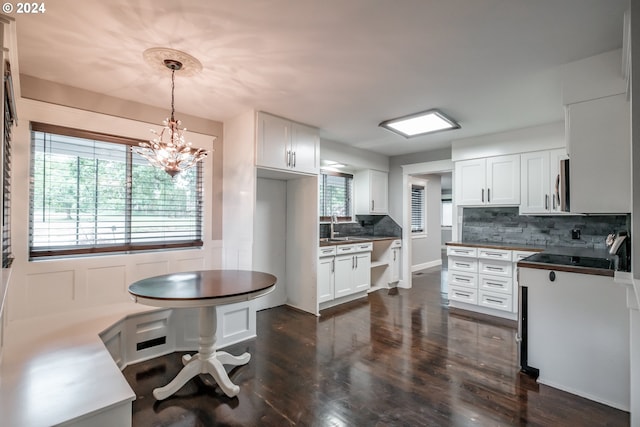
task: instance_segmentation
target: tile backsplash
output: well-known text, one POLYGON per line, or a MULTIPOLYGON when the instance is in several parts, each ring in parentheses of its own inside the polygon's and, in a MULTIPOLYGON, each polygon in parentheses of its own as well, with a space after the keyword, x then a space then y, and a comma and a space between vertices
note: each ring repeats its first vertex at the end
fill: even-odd
POLYGON ((558 246, 606 249, 605 239, 608 234, 619 231, 630 231, 630 215, 626 214, 619 215, 559 216, 541 216, 519 215, 518 207, 494 208, 463 208, 462 242, 522 244, 545 246, 558 246), (575 228, 580 230, 580 239, 572 240, 572 232, 575 228))
MULTIPOLYGON (((338 236, 374 236, 397 237, 402 237, 401 227, 388 215, 356 215, 356 222, 345 223, 341 223, 334 225, 334 230, 339 233, 338 236)), ((330 224, 320 224, 320 237, 323 238, 329 237, 330 231, 330 224)))

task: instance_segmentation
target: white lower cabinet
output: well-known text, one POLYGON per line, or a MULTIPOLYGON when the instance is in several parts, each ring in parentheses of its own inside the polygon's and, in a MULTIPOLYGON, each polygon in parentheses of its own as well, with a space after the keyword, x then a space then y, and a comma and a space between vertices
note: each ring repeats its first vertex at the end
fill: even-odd
POLYGON ((318 288, 318 303, 322 303, 334 299, 334 284, 335 262, 335 246, 327 247, 320 248, 317 273, 318 281, 317 290, 318 288))
POLYGON ((448 270, 448 278, 450 306, 511 319, 515 320, 518 309, 517 300, 517 283, 515 277, 515 264, 522 257, 534 252, 518 252, 502 249, 496 249, 489 247, 473 247, 447 246, 449 272, 448 270))
POLYGON ((318 268, 318 303, 330 306, 332 302, 355 294, 366 293, 371 285, 371 260, 372 242, 344 245, 320 248, 318 268), (328 249, 332 247, 333 253, 328 249))

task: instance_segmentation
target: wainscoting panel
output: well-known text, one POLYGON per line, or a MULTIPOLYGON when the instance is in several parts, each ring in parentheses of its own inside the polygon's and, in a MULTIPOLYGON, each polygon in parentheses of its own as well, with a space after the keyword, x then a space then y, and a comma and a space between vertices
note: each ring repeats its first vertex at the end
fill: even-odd
POLYGON ((252 338, 256 336, 256 312, 252 301, 242 302, 217 307, 218 334, 218 346, 224 346, 252 338))
POLYGON ((155 262, 150 262, 136 263, 135 268, 134 277, 131 278, 131 282, 132 282, 146 278, 169 273, 169 260, 162 260, 155 262))
POLYGON ((105 304, 125 301, 129 299, 126 280, 126 266, 122 265, 117 266, 97 268, 89 268, 86 275, 87 281, 87 298, 89 304, 105 304))
POLYGON ((180 259, 175 262, 176 271, 194 271, 203 270, 205 267, 205 259, 202 257, 196 257, 190 258, 180 259))
POLYGON ((26 292, 29 303, 29 310, 30 314, 35 315, 43 311, 51 313, 51 307, 56 307, 56 312, 60 312, 72 307, 78 295, 75 286, 75 272, 72 270, 65 271, 51 272, 44 274, 30 274, 26 276, 26 292))

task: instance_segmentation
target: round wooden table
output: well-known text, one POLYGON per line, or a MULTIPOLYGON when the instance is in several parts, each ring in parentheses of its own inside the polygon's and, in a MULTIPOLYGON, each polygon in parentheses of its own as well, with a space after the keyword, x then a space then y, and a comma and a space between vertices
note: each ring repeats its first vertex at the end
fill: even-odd
POLYGON ((129 292, 136 302, 151 306, 176 308, 181 307, 199 307, 199 346, 198 353, 192 356, 184 355, 182 359, 184 367, 170 383, 153 391, 154 397, 159 400, 166 399, 182 387, 185 383, 198 374, 209 372, 227 396, 234 397, 239 393, 239 387, 231 382, 223 365, 241 366, 248 363, 251 356, 247 352, 237 357, 223 351, 215 351, 217 322, 216 306, 254 299, 267 294, 274 289, 277 278, 270 274, 261 272, 240 270, 206 270, 162 275, 137 281, 129 286, 129 292))

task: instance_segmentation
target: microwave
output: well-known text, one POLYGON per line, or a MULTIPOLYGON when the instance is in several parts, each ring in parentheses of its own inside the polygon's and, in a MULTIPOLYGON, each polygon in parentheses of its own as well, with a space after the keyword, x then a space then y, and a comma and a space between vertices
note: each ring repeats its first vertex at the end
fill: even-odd
POLYGON ((555 195, 560 211, 565 212, 570 212, 570 163, 569 159, 560 160, 559 174, 556 178, 555 195))

